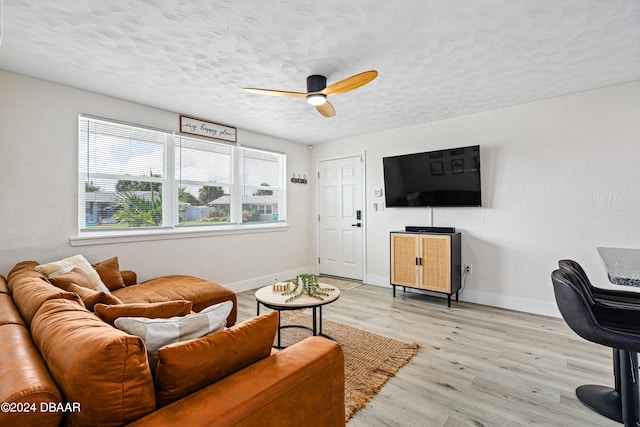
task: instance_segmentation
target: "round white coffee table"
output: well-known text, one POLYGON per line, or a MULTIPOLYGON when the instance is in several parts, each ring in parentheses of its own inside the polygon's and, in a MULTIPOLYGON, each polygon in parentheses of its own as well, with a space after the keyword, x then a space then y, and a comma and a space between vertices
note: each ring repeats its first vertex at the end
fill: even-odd
POLYGON ((330 339, 334 338, 322 333, 322 307, 337 300, 340 296, 340 290, 333 286, 325 284, 319 283, 322 288, 327 289, 328 296, 323 296, 321 300, 305 295, 289 302, 285 302, 293 295, 283 295, 285 291, 274 291, 272 285, 265 286, 256 291, 255 296, 257 303, 257 315, 260 315, 260 306, 261 304, 268 308, 278 311, 279 323, 276 348, 283 348, 281 345, 280 330, 286 328, 301 328, 309 330, 316 336, 323 336, 330 339), (281 312, 291 310, 305 309, 312 308, 312 327, 301 325, 281 325, 281 312))

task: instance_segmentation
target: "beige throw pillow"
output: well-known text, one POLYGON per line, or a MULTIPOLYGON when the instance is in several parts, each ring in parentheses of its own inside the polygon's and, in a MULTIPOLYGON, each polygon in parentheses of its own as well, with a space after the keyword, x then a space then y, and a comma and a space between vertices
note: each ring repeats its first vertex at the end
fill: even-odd
POLYGON ((225 327, 227 318, 233 307, 233 302, 225 300, 225 302, 208 307, 197 313, 165 319, 158 318, 154 319, 139 317, 121 317, 114 320, 114 325, 125 332, 143 339, 147 348, 150 367, 154 373, 158 358, 157 352, 162 347, 174 343, 202 337, 212 332, 221 330, 225 327))
POLYGON ((102 281, 98 273, 84 257, 81 254, 58 261, 39 265, 35 267, 36 271, 50 278, 67 273, 75 268, 79 268, 81 270, 88 276, 96 291, 109 293, 110 291, 102 281))

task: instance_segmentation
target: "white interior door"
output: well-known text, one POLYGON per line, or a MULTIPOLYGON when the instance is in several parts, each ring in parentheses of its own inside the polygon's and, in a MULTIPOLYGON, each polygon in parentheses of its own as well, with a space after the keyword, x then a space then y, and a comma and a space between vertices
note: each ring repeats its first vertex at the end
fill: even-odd
POLYGON ((363 278, 363 235, 364 231, 362 177, 364 156, 358 155, 351 157, 329 160, 319 161, 318 175, 319 249, 319 273, 360 280, 363 278))

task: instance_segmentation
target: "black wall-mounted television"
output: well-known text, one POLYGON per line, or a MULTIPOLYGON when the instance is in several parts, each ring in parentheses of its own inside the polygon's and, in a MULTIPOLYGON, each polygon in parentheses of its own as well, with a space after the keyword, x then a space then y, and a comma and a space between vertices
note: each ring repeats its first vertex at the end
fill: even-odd
POLYGON ((385 193, 386 207, 444 207, 467 206, 481 206, 480 146, 471 146, 387 157, 383 158, 385 193))

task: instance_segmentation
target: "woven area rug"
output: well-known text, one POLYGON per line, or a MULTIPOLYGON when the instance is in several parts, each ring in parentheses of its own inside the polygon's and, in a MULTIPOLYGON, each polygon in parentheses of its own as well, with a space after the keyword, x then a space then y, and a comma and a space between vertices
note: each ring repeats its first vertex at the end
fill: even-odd
POLYGON ((360 282, 328 276, 318 276, 318 282, 336 287, 342 291, 346 291, 362 285, 362 282, 360 282))
MULTIPOLYGON (((365 331, 343 324, 323 319, 323 333, 333 337, 342 347, 345 359, 345 421, 350 419, 357 410, 365 406, 368 401, 379 391, 389 378, 393 377, 401 367, 405 364, 416 354, 418 347, 417 343, 408 344, 365 331)), ((311 335, 308 330, 297 328, 286 328, 281 331, 282 344, 286 346, 291 345, 311 335)), ((311 315, 298 311, 282 312, 282 325, 297 324, 311 326, 312 322, 311 315)))

